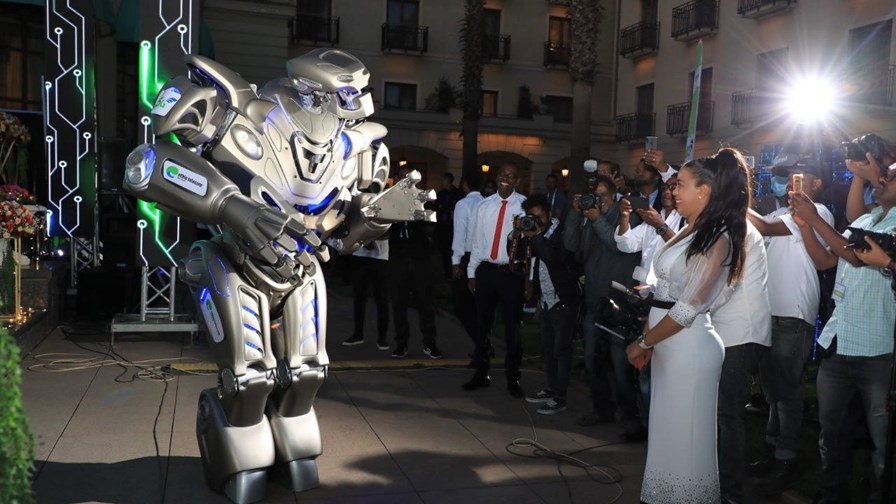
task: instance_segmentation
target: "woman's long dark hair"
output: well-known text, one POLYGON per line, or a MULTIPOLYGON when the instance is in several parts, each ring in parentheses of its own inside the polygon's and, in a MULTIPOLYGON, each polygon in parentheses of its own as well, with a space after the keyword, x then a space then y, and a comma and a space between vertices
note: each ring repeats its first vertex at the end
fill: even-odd
POLYGON ((742 277, 746 252, 745 246, 747 226, 747 212, 750 205, 750 176, 746 163, 740 152, 732 148, 722 148, 713 156, 702 158, 686 163, 682 168, 690 168, 696 177, 696 185, 708 185, 711 189, 711 195, 706 207, 694 223, 694 237, 687 250, 687 258, 704 253, 709 250, 723 233, 728 233, 730 241, 729 261, 724 265, 730 267, 727 283, 731 285, 742 277))

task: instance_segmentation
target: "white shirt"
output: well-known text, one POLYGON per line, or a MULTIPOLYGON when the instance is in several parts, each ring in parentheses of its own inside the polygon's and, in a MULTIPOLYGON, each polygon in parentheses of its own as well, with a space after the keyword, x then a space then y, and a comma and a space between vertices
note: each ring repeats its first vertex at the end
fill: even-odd
MULTIPOLYGON (((773 316, 797 318, 805 321, 815 327, 820 297, 820 285, 815 265, 805 248, 799 227, 793 220, 786 207, 779 209, 765 217, 765 221, 781 220, 791 232, 791 236, 775 236, 768 239, 769 298, 771 303, 773 316)), ((820 217, 832 227, 834 223, 834 218, 830 211, 823 205, 815 203, 820 217)), ((823 246, 827 246, 826 242, 816 233, 817 238, 823 246)))
POLYGON ((352 255, 358 257, 366 257, 381 260, 388 261, 389 257, 389 244, 388 239, 379 239, 372 242, 373 247, 369 248, 363 246, 353 253, 352 255))
POLYGON ((496 193, 484 199, 476 206, 474 227, 471 236, 471 256, 468 268, 468 278, 475 278, 475 272, 481 262, 491 262, 495 264, 509 264, 509 259, 507 249, 507 236, 512 231, 514 216, 520 216, 524 215, 521 205, 526 197, 514 191, 508 197, 498 242, 497 258, 493 260, 490 256, 493 245, 497 220, 503 201, 500 195, 496 193))
MULTIPOLYGON (((549 310, 553 308, 560 300, 556 292, 547 266, 543 261, 539 260, 539 278, 541 293, 541 301, 544 309, 549 310)), ((559 226, 560 221, 556 218, 552 218, 550 227, 544 236, 544 239, 549 239, 559 226)))
POLYGON ((457 202, 454 209, 453 226, 452 253, 452 265, 459 265, 464 254, 471 251, 471 236, 474 223, 472 219, 477 204, 484 199, 479 191, 471 191, 464 198, 457 202))
MULTIPOLYGON (((642 252, 640 269, 636 268, 633 277, 641 283, 647 283, 647 275, 655 255, 665 242, 662 237, 656 233, 656 229, 645 222, 641 223, 620 236, 618 225, 615 230, 614 239, 620 252, 627 253, 642 252)), ((678 230, 683 217, 674 209, 669 215, 665 216, 665 209, 661 213, 665 219, 665 224, 676 234, 678 230)))
POLYGON ((769 300, 769 289, 767 285, 768 273, 767 255, 762 234, 748 221, 745 242, 746 253, 743 275, 726 303, 711 310, 710 315, 712 323, 726 348, 748 343, 757 343, 767 347, 771 346, 771 310, 769 300))

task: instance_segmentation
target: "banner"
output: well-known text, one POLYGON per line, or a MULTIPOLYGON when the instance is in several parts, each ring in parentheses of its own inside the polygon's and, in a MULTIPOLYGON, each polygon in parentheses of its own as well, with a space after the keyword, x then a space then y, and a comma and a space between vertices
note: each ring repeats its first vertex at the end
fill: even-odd
POLYGON ((697 51, 696 64, 694 73, 693 86, 689 119, 688 132, 684 162, 686 163, 692 160, 694 152, 697 120, 699 107, 701 80, 703 52, 703 43, 701 39, 697 45, 697 51))

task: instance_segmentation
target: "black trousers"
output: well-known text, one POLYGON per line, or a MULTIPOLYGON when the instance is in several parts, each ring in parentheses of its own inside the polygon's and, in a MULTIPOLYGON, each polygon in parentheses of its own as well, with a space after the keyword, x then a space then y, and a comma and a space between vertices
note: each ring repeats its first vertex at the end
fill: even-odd
POLYGON ((379 342, 386 342, 389 319, 389 313, 387 275, 387 261, 366 257, 352 256, 352 268, 351 275, 353 291, 354 334, 363 337, 364 331, 367 294, 368 285, 372 287, 377 316, 377 336, 379 342))
POLYGON ((519 328, 524 296, 524 275, 512 273, 506 266, 483 262, 476 269, 476 285, 475 300, 478 317, 476 346, 474 354, 475 367, 478 374, 487 374, 490 367, 489 351, 490 345, 490 334, 498 307, 500 304, 506 333, 505 376, 509 382, 518 381, 520 377, 520 369, 522 358, 522 351, 519 328))
POLYGON ((430 258, 422 259, 399 255, 391 254, 388 263, 388 272, 393 312, 394 323, 396 332, 395 339, 397 345, 406 347, 410 336, 410 330, 407 315, 409 301, 412 291, 415 296, 419 317, 419 325, 424 345, 435 343, 436 337, 435 316, 432 295, 433 276, 430 258))
POLYGON ((452 280, 453 301, 454 305, 454 312, 456 316, 473 342, 477 342, 477 320, 475 299, 468 287, 468 279, 466 275, 467 267, 469 260, 469 253, 465 253, 461 261, 460 266, 464 274, 462 278, 452 280))

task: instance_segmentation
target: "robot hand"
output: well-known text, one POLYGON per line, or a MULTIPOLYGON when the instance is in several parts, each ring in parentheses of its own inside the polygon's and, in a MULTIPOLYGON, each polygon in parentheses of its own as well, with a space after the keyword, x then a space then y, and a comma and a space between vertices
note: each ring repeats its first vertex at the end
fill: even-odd
POLYGON ((430 222, 436 222, 435 212, 424 208, 425 203, 435 200, 436 196, 434 190, 421 190, 414 186, 422 179, 420 173, 414 169, 406 177, 398 181, 391 187, 367 201, 361 208, 362 215, 376 222, 383 223, 424 220, 430 222))
POLYGON ((220 215, 222 223, 230 228, 240 239, 242 247, 249 254, 268 263, 285 279, 294 277, 296 262, 308 269, 312 265, 312 260, 306 249, 317 250, 321 245, 321 240, 314 234, 309 232, 303 223, 271 208, 259 204, 240 195, 234 195, 222 204, 220 215))

